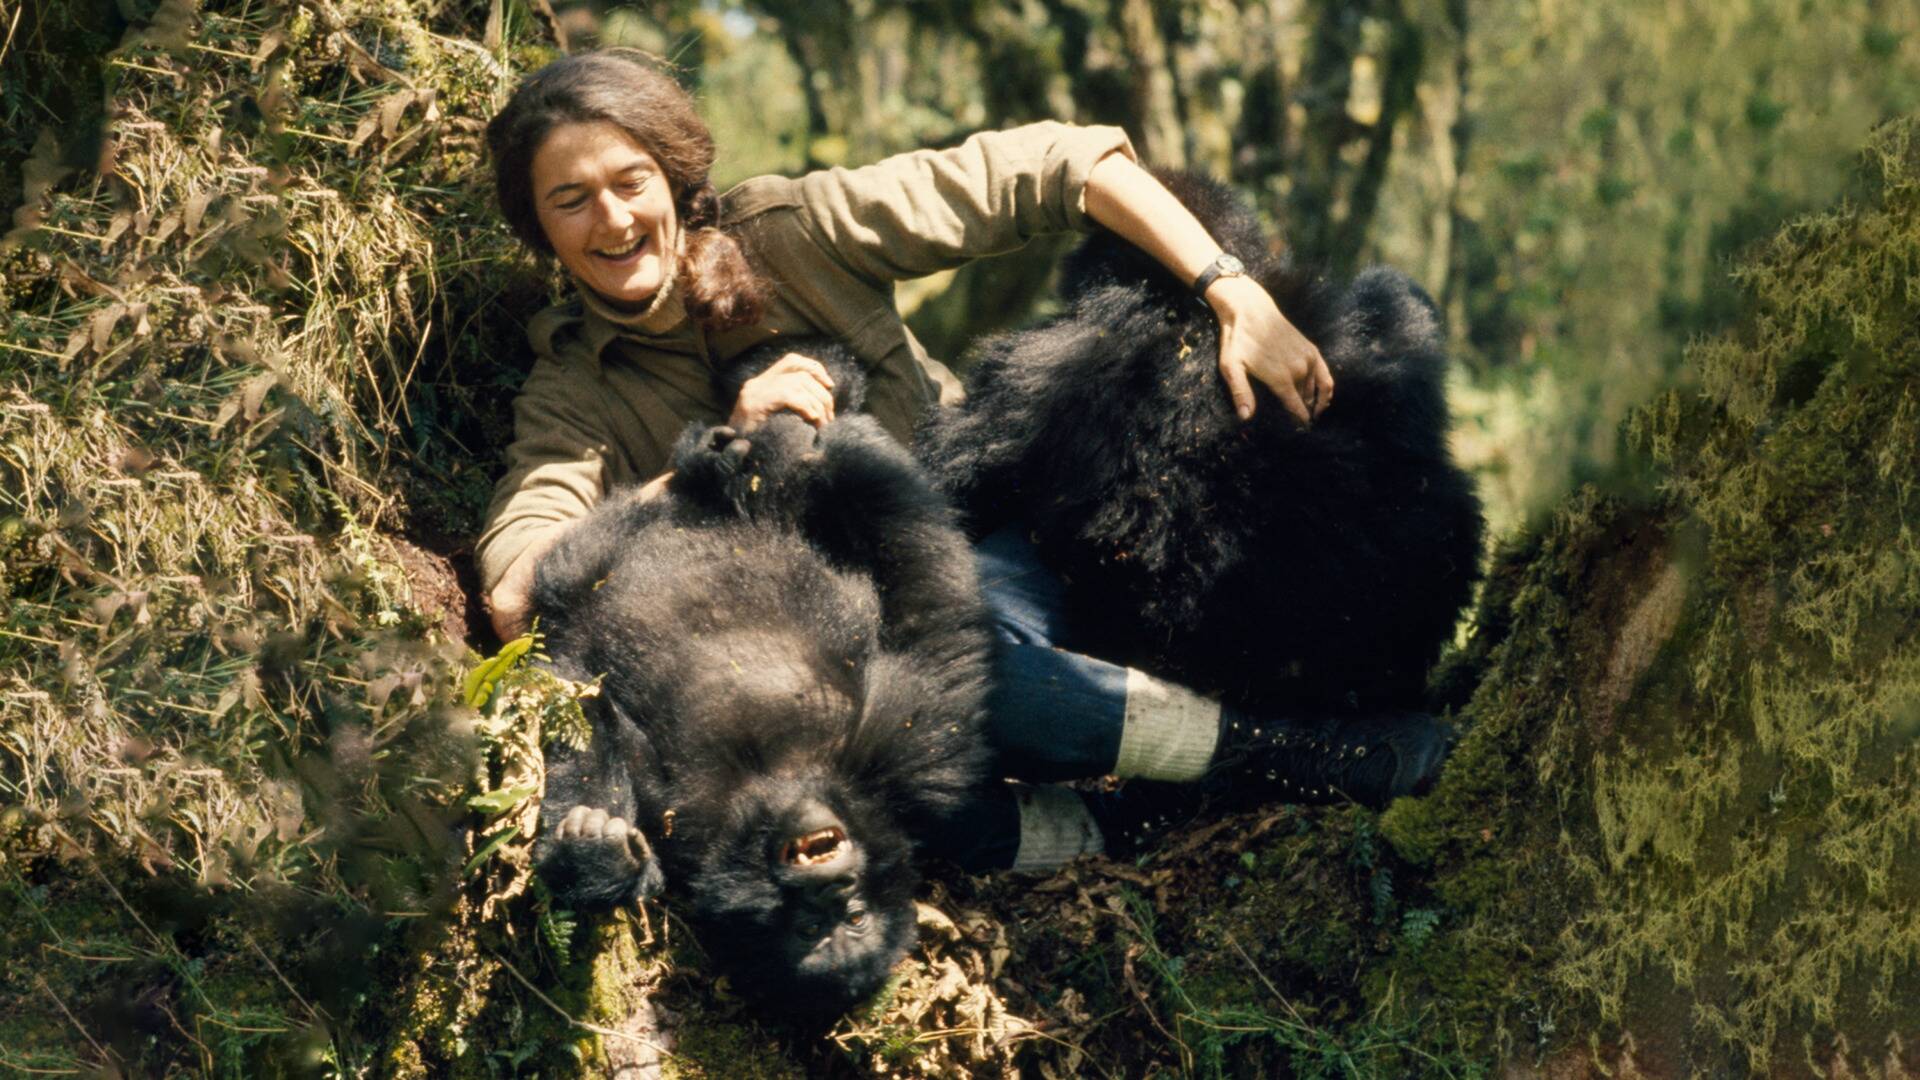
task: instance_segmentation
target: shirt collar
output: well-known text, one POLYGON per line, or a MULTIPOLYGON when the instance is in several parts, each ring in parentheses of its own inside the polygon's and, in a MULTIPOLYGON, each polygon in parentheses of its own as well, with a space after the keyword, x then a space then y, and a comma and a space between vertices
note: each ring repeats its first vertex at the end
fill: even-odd
POLYGON ((601 295, 576 278, 575 283, 580 295, 585 316, 584 333, 591 355, 597 360, 616 339, 625 338, 657 347, 672 347, 684 340, 691 341, 695 353, 704 353, 698 328, 692 325, 685 308, 681 276, 683 244, 677 236, 668 246, 669 256, 662 285, 644 305, 636 307, 601 295))

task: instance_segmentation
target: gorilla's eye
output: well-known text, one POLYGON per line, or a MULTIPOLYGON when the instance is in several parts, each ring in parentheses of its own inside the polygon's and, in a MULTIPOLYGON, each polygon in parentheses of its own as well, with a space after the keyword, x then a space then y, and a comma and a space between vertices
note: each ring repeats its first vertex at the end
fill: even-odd
POLYGON ((847 921, 848 925, 856 929, 864 927, 868 921, 868 914, 863 908, 855 907, 848 912, 847 921))
POLYGON ((820 934, 822 928, 820 922, 814 919, 803 919, 796 923, 793 931, 795 936, 805 939, 817 938, 820 934))

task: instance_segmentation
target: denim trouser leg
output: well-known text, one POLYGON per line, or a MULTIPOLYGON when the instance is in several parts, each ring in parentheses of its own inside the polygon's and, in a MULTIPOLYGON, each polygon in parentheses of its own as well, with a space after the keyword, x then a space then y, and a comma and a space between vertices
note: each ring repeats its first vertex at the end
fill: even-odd
POLYGON ((1117 761, 1126 709, 1126 668, 1070 651, 1071 636, 1065 625, 1064 586, 1039 560, 1037 550, 1018 525, 997 531, 978 543, 975 550, 984 597, 998 638, 988 709, 988 737, 995 750, 1002 775, 1035 782, 1060 781, 1105 775, 1117 761))
MULTIPOLYGON (((1126 706, 1126 668, 1062 649, 1071 639, 1064 625, 1064 587, 1044 566, 1021 528, 1000 529, 975 546, 982 588, 997 636, 992 686, 988 700, 988 736, 996 754, 996 776, 1040 783, 1105 775, 1117 761, 1126 706)), ((928 838, 929 849, 973 872, 1008 868, 1021 856, 1023 807, 1033 801, 1020 785, 996 780, 986 784, 966 806, 928 838)))

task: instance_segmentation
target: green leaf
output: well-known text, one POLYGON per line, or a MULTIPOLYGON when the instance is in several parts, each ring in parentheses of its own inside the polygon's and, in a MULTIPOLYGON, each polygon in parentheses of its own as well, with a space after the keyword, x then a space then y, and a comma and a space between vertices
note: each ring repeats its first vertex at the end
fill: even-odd
POLYGON ((497 815, 510 810, 535 793, 537 786, 529 784, 500 789, 471 796, 467 801, 469 808, 491 815, 497 815))
POLYGON ((468 705, 475 708, 482 708, 491 698, 496 684, 531 650, 535 638, 529 633, 506 643, 496 655, 483 661, 468 673, 464 687, 464 698, 468 705))
POLYGON ((462 872, 463 876, 471 875, 478 867, 500 847, 519 834, 519 826, 515 825, 508 828, 494 837, 486 844, 468 861, 462 872))

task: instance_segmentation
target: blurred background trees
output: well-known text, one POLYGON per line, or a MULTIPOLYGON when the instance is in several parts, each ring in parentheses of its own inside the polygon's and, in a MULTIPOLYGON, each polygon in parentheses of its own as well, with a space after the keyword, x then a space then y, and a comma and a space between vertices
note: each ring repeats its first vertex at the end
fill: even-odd
MULTIPOLYGON (((721 183, 763 172, 865 162, 894 151, 955 142, 973 130, 1047 117, 1123 125, 1151 163, 1208 169, 1251 192, 1300 258, 1340 271, 1383 259, 1416 274, 1442 302, 1465 363, 1461 452, 1483 471, 1501 523, 1546 505, 1574 479, 1606 468, 1623 412, 1671 381, 1685 342, 1733 317, 1726 260, 1787 218, 1840 196, 1852 154, 1873 124, 1920 107, 1920 9, 1890 0, 1569 3, 1564 0, 896 0, 663 0, 626 7, 562 6, 553 14, 575 39, 638 45, 685 65, 722 143, 721 183)), ((937 354, 958 359, 973 336, 1028 317, 1042 293, 1048 262, 1022 255, 907 291, 915 327, 937 354)))
MULTIPOLYGON (((955 143, 972 131, 1044 118, 1123 125, 1151 163, 1206 169, 1248 190, 1299 257, 1338 272, 1383 259, 1414 273, 1444 305, 1462 358, 1460 453, 1483 474, 1498 525, 1514 523, 1613 461, 1616 426, 1628 407, 1672 381, 1686 340, 1726 325, 1735 309, 1724 271, 1729 257, 1785 220, 1841 196, 1850 158, 1874 123, 1920 108, 1920 8, 1893 0, 1573 3, 1563 0, 654 0, 448 0, 424 5, 431 23, 452 35, 482 29, 515 69, 540 63, 543 51, 622 43, 671 59, 696 88, 723 149, 717 181, 870 161, 893 151, 955 143)), ((937 355, 958 361, 973 338, 1033 316, 1053 261, 1029 253, 902 288, 913 325, 937 355)), ((7 33, 16 55, 59 36, 90 48, 51 49, 79 85, 99 79, 101 56, 122 29, 147 19, 145 0, 37 5, 7 33)), ((17 171, 41 126, 98 123, 98 104, 82 94, 48 103, 14 81, 0 90, 0 199, 18 202, 17 171)))

